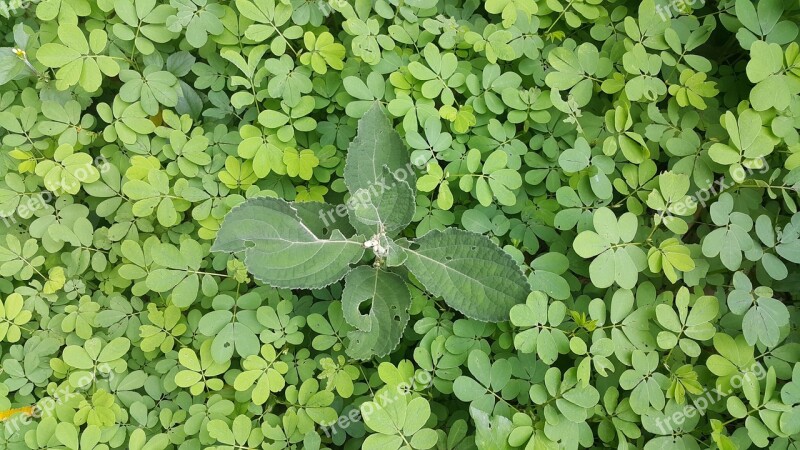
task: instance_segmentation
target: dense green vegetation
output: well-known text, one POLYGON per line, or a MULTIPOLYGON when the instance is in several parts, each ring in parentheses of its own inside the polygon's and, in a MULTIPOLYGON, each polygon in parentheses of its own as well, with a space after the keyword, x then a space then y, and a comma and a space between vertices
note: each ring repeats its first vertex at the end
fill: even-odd
POLYGON ((795 0, 614 0, 319 0, 0 0, 0 419, 0 448, 135 449, 499 449, 800 449, 800 212, 800 4, 795 0))

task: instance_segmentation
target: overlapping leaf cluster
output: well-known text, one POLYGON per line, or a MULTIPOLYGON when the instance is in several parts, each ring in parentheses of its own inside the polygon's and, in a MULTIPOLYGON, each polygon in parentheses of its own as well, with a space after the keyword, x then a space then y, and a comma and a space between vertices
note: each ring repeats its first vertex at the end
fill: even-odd
POLYGON ((222 448, 387 448, 496 449, 583 448, 799 448, 800 439, 800 340, 797 333, 800 250, 800 36, 800 5, 783 0, 724 0, 719 2, 510 0, 307 1, 303 0, 45 0, 1 11, 0 33, 0 409, 38 404, 44 416, 0 427, 0 442, 6 448, 222 448), (387 109, 415 164, 416 211, 398 236, 411 241, 452 226, 490 237, 517 262, 536 291, 511 309, 508 322, 486 323, 465 317, 409 279, 409 324, 391 354, 361 362, 346 353, 358 331, 347 321, 341 284, 291 291, 260 284, 236 255, 209 251, 227 213, 248 199, 292 202, 298 215, 310 201, 345 205, 349 197, 345 160, 359 120, 377 101, 387 109))
POLYGON ((428 291, 468 318, 486 322, 508 321, 511 307, 523 302, 532 290, 517 262, 487 237, 455 228, 435 229, 414 241, 396 235, 408 226, 415 213, 416 176, 406 148, 377 102, 359 119, 357 135, 347 150, 344 177, 350 195, 347 204, 336 206, 320 202, 288 203, 280 199, 260 197, 248 199, 227 214, 211 248, 211 252, 229 252, 243 258, 246 268, 257 280, 276 288, 319 290, 343 279, 345 285, 341 301, 344 320, 356 329, 348 335, 347 355, 362 360, 386 356, 397 347, 408 323, 411 294, 403 275, 408 272, 428 291), (371 262, 372 266, 350 267, 362 261, 371 262))

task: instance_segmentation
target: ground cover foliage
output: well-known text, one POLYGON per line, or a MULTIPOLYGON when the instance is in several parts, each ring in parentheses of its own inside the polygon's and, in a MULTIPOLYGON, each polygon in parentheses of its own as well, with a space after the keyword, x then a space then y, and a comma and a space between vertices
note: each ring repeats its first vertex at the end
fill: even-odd
MULTIPOLYGON (((319 2, 303 0, 47 0, 3 3, 0 12, 0 410, 37 405, 36 416, 3 414, 2 448, 134 449, 359 448, 375 449, 800 448, 800 339, 797 334, 800 250, 800 135, 800 5, 792 0, 655 2, 580 0, 396 0, 319 2), (376 270, 368 256, 352 273, 352 296, 338 278, 301 289, 274 288, 240 250, 212 247, 229 212, 246 202, 286 212, 286 224, 331 217, 317 233, 336 233, 339 227, 374 227, 383 214, 397 213, 392 242, 415 250, 445 236, 503 251, 499 260, 526 277, 531 293, 517 302, 488 309, 415 272, 413 258, 385 263, 401 274, 380 281, 409 296, 370 297, 368 278, 376 270), (355 208, 336 214, 362 186, 345 165, 360 120, 372 108, 394 128, 412 166, 396 199, 413 199, 411 211, 355 208), (391 345, 366 339, 383 317, 375 310, 400 307, 404 324, 390 329, 391 345)), ((379 258, 390 243, 361 232, 379 258)))

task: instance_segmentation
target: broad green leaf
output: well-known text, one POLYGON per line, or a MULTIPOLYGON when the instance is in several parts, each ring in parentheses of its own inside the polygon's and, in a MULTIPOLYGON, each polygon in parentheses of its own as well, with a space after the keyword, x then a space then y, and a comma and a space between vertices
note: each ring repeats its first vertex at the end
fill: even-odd
POLYGON ((414 190, 404 181, 399 181, 388 170, 384 170, 384 177, 379 183, 369 189, 359 189, 353 193, 347 203, 352 224, 360 234, 371 236, 382 234, 393 237, 410 223, 414 215, 415 207, 414 190))
POLYGON ((385 170, 391 172, 398 181, 406 182, 409 186, 414 186, 416 182, 416 175, 409 159, 409 152, 378 103, 375 103, 359 121, 357 135, 348 148, 344 176, 345 182, 349 191, 353 195, 362 189, 369 191, 379 188, 381 183, 385 183, 385 170))
POLYGON ((341 279, 350 269, 350 265, 359 261, 365 250, 359 238, 347 239, 338 230, 334 230, 329 239, 319 238, 299 220, 297 211, 292 205, 280 199, 264 198, 254 198, 240 205, 227 215, 212 247, 212 251, 244 254, 244 261, 250 272, 261 281, 277 287, 294 288, 321 288, 341 279))
POLYGON ((345 320, 357 330, 348 333, 350 343, 347 348, 348 355, 357 359, 366 360, 374 356, 381 357, 385 356, 395 349, 399 342, 409 318, 408 310, 411 305, 411 295, 402 278, 396 274, 377 268, 361 266, 348 273, 345 279, 345 286, 342 296, 342 308, 345 320), (359 313, 363 303, 371 305, 368 314, 359 313))
POLYGON ((484 236, 456 229, 448 229, 444 231, 432 231, 415 241, 406 251, 408 258, 405 264, 418 280, 433 294, 444 298, 448 305, 471 318, 493 322, 507 320, 510 310, 515 304, 524 303, 530 288, 517 263, 505 252, 484 236))

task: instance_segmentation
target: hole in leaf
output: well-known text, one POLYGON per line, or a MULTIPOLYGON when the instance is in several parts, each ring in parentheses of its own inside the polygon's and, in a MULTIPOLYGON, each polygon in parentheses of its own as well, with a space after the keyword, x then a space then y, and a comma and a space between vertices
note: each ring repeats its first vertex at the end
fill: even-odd
POLYGON ((361 302, 358 307, 359 313, 363 315, 367 315, 370 313, 371 307, 371 302, 367 301, 363 302, 361 302))

